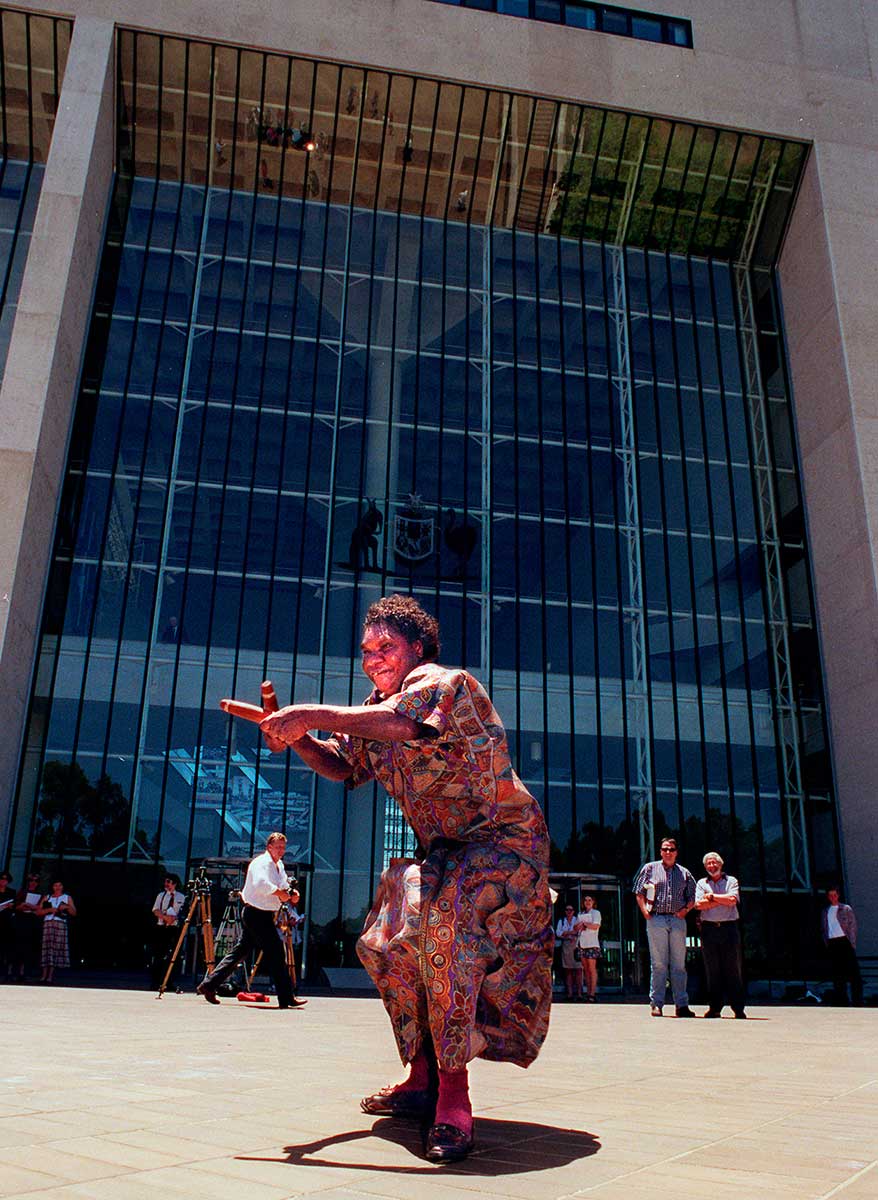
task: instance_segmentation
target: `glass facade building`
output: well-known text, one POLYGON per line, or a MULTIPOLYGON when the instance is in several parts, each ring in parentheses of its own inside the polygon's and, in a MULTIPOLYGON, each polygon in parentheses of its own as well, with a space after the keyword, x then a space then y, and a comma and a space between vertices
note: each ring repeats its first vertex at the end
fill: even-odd
POLYGON ((311 964, 353 962, 352 947, 385 860, 410 849, 404 827, 382 792, 319 782, 291 756, 269 756, 252 727, 219 712, 220 697, 256 698, 261 679, 272 678, 280 699, 355 703, 369 690, 357 664, 362 613, 381 593, 410 590, 440 617, 444 662, 464 664, 485 682, 508 729, 516 768, 547 813, 556 869, 629 877, 667 831, 680 832, 693 871, 706 849, 720 845, 745 885, 749 954, 775 970, 797 952, 798 905, 840 865, 819 661, 774 259, 806 151, 800 145, 496 93, 135 34, 120 35, 118 171, 62 499, 13 832, 13 853, 41 865, 61 864, 75 894, 123 889, 119 919, 144 905, 159 869, 185 873, 206 856, 247 856, 277 827, 306 872, 311 964))

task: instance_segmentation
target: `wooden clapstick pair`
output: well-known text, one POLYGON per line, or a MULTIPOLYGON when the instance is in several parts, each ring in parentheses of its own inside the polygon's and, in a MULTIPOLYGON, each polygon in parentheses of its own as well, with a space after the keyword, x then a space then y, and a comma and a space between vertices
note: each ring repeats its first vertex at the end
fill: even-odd
POLYGON ((258 724, 268 716, 278 710, 279 706, 275 690, 271 681, 266 680, 261 685, 262 707, 249 703, 229 698, 222 699, 219 706, 224 711, 233 716, 237 716, 258 724))

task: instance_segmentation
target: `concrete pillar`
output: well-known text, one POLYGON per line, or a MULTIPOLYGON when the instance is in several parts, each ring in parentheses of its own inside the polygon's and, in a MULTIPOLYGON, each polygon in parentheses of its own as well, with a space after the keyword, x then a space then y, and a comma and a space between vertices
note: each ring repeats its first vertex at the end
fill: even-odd
POLYGON ((0 740, 0 851, 6 844, 47 576, 53 544, 57 508, 90 315, 93 289, 101 252, 114 163, 114 24, 108 20, 79 16, 75 25, 18 305, 0 397, 0 694, 3 698, 3 731, 0 740))
POLYGON ((857 910, 861 926, 860 953, 878 954, 878 911, 874 903, 874 866, 878 852, 878 583, 878 357, 874 332, 878 318, 878 278, 874 250, 878 233, 878 183, 864 171, 862 146, 818 145, 809 162, 780 264, 781 282, 819 621, 821 633, 843 847, 851 902, 857 910))

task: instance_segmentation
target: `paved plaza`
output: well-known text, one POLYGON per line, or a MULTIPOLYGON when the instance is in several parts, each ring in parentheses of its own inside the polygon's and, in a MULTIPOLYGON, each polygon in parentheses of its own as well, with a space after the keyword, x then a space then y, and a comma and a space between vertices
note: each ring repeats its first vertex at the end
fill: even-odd
POLYGON ((646 1004, 557 1005, 544 1053, 530 1070, 478 1061, 472 1071, 478 1149, 466 1162, 442 1168, 422 1159, 419 1129, 410 1123, 360 1114, 359 1097, 402 1075, 378 999, 314 996, 305 1009, 282 1012, 226 1001, 214 1008, 192 995, 168 995, 160 1002, 147 992, 4 985, 0 998, 0 1196, 108 1200, 202 1200, 273 1200, 318 1194, 322 1200, 412 1196, 415 1200, 472 1200, 476 1195, 541 1200, 579 1196, 623 1200, 646 1196, 731 1200, 875 1200, 878 1195, 878 1009, 753 1007, 748 1021, 651 1020, 646 1004))

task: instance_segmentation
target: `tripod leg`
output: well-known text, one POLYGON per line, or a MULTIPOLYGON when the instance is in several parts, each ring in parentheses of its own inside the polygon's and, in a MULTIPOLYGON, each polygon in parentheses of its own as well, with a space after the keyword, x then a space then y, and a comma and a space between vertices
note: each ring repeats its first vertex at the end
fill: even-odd
POLYGON ((292 938, 292 932, 289 928, 284 935, 284 951, 285 959, 290 978, 294 996, 297 989, 297 976, 295 962, 295 949, 292 938))
POLYGON ((255 959, 253 965, 248 982, 248 990, 252 991, 253 987, 253 983, 256 977, 263 955, 261 950, 259 950, 255 959))
POLYGON ((179 955, 187 933, 191 924, 195 910, 195 904, 191 904, 185 920, 182 926, 173 952, 169 960, 164 977, 162 981, 156 998, 161 999, 164 993, 167 988, 169 979, 179 955))
POLYGON ((201 897, 202 915, 202 924, 201 928, 206 969, 207 975, 215 968, 215 952, 210 899, 209 894, 201 897))

